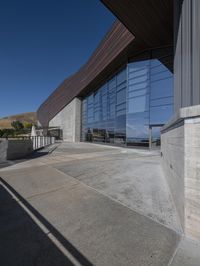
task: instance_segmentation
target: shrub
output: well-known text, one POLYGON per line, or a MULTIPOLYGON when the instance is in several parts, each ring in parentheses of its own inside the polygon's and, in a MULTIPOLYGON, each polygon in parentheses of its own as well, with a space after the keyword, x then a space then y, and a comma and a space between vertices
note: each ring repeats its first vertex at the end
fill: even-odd
POLYGON ((32 123, 27 122, 23 122, 25 123, 23 124, 25 129, 31 129, 32 127, 32 123))
POLYGON ((17 120, 15 122, 14 120, 11 124, 12 127, 17 131, 19 131, 23 129, 24 127, 23 123, 17 120))
POLYGON ((0 132, 0 137, 4 138, 9 137, 14 137, 15 135, 15 130, 13 129, 1 129, 0 132))

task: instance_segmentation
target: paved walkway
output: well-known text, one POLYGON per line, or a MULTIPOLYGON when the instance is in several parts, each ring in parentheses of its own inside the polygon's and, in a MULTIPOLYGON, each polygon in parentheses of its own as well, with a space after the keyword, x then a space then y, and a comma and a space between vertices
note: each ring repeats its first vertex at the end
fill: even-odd
POLYGON ((171 197, 161 169, 158 151, 153 152, 82 143, 77 144, 63 143, 57 146, 53 146, 48 154, 25 161, 0 170, 0 260, 2 265, 106 265, 110 266, 125 265, 141 266, 145 265, 160 266, 171 265, 175 266, 184 265, 200 266, 199 244, 191 240, 181 238, 181 230, 171 197))

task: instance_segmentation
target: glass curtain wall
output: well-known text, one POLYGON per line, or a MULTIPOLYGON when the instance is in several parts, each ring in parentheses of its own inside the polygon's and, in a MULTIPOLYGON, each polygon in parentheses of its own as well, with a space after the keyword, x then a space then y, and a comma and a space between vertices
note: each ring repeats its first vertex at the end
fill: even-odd
POLYGON ((144 61, 136 62, 128 64, 128 75, 127 98, 127 116, 126 133, 127 143, 132 144, 140 143, 144 145, 148 143, 149 135, 148 137, 149 131, 148 132, 149 124, 149 105, 150 83, 150 72, 149 74, 150 66, 150 60, 142 60, 144 61))
POLYGON ((137 60, 126 65, 128 66, 115 75, 101 87, 83 100, 82 115, 82 141, 98 142, 123 144, 132 145, 149 145, 149 134, 151 129, 152 140, 159 144, 160 136, 160 127, 169 120, 173 112, 173 76, 171 66, 173 60, 171 55, 161 53, 159 58, 157 53, 150 52, 148 60, 137 60), (158 58, 151 58, 156 55, 158 58))
POLYGON ((87 97, 83 100, 82 115, 82 137, 83 141, 84 141, 125 144, 126 142, 126 77, 127 73, 125 68, 117 74, 96 91, 87 97))

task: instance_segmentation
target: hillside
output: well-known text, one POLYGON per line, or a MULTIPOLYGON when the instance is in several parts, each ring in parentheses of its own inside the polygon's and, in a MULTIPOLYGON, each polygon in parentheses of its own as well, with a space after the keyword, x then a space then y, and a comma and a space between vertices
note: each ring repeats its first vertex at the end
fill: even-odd
POLYGON ((37 119, 36 117, 36 113, 34 112, 26 112, 28 113, 24 113, 11 116, 2 118, 0 120, 0 129, 7 128, 12 128, 11 123, 16 120, 18 120, 23 123, 26 122, 32 123, 36 123, 37 119))

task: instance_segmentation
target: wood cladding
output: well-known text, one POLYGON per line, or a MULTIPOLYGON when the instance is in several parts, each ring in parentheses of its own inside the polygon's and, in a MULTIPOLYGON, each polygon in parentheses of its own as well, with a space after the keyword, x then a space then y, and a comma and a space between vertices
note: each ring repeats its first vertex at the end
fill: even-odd
POLYGON ((73 98, 78 96, 82 96, 87 93, 101 82, 106 78, 114 71, 117 66, 124 63, 125 64, 129 47, 129 45, 133 43, 134 37, 125 27, 125 26, 118 21, 116 21, 111 29, 103 39, 100 44, 86 64, 76 73, 65 80, 62 83, 47 99, 39 108, 37 112, 38 118, 42 126, 48 126, 49 121, 69 103, 73 98))
POLYGON ((135 38, 140 40, 145 46, 150 48, 158 46, 171 45, 173 41, 173 0, 110 0, 101 0, 102 3, 109 8, 114 15, 125 25, 127 29, 134 34, 135 38))

